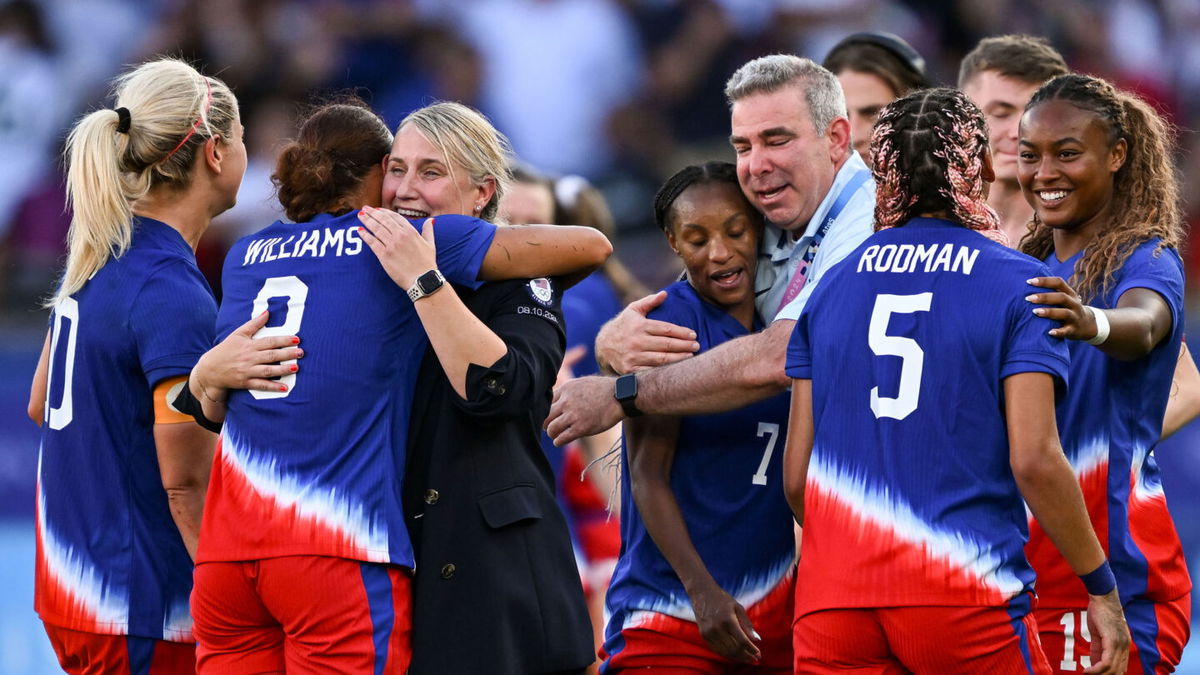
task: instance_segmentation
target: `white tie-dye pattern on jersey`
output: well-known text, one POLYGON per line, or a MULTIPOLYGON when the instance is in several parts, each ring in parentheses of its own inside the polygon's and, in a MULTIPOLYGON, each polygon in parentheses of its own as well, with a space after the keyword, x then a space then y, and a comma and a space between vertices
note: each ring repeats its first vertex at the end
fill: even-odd
POLYGON ((808 472, 808 483, 818 488, 821 493, 839 501, 858 518, 871 524, 879 531, 891 533, 897 541, 922 549, 930 560, 939 560, 971 576, 1003 597, 1010 597, 1022 591, 1025 585, 1017 576, 1003 566, 1005 561, 992 554, 992 546, 984 542, 976 541, 963 532, 940 530, 922 520, 909 506, 898 499, 884 486, 871 486, 860 476, 855 476, 825 461, 819 449, 814 448, 808 472))
MULTIPOLYGON (((256 457, 245 449, 226 425, 223 435, 221 456, 229 468, 241 477, 245 484, 279 511, 277 515, 286 516, 285 511, 297 518, 310 519, 320 524, 339 538, 344 538, 368 560, 374 562, 387 562, 389 558, 387 529, 381 526, 378 518, 367 512, 366 508, 335 488, 321 485, 309 479, 282 473, 275 459, 269 457, 256 457)), ((264 519, 271 519, 271 514, 263 514, 264 519)))
MULTIPOLYGON (((793 570, 796 558, 791 555, 772 566, 767 573, 747 578, 736 588, 726 590, 744 608, 752 607, 774 590, 793 570)), ((624 627, 632 627, 640 625, 656 613, 665 615, 692 622, 696 621, 694 610, 689 597, 684 593, 681 597, 671 593, 667 598, 647 603, 638 611, 630 612, 623 623, 624 627)), ((606 603, 604 621, 606 625, 611 618, 611 614, 606 603)))
POLYGON ((48 522, 43 489, 41 457, 39 452, 37 495, 37 530, 44 566, 42 582, 51 586, 55 591, 41 594, 49 605, 46 610, 61 617, 78 617, 84 613, 94 624, 92 631, 105 634, 124 634, 128 632, 129 614, 129 589, 119 587, 103 577, 94 561, 89 560, 84 552, 60 542, 48 522))

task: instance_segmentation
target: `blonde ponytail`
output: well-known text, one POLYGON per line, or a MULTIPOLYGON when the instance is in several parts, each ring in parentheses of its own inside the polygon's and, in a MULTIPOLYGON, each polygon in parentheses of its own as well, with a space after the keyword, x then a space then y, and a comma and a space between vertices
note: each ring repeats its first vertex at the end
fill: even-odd
POLYGON ((214 78, 206 78, 188 64, 174 59, 161 59, 141 65, 114 80, 113 94, 118 106, 129 110, 127 129, 119 130, 120 116, 113 110, 96 110, 79 120, 68 136, 65 154, 67 166, 67 202, 73 213, 68 236, 68 257, 60 287, 49 304, 54 304, 80 290, 87 281, 109 261, 124 254, 133 239, 133 204, 154 189, 186 189, 198 148, 211 136, 231 137, 238 114, 236 99, 225 84, 214 78))

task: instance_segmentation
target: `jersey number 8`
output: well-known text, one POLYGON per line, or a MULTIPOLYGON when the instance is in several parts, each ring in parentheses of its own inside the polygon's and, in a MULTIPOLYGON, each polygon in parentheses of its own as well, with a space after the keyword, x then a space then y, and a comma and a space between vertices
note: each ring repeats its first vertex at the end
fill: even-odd
MULTIPOLYGON (((286 298, 286 310, 284 322, 277 326, 264 326, 253 336, 256 338, 299 334, 309 287, 296 276, 283 277, 272 277, 265 280, 253 303, 251 317, 257 316, 268 309, 269 300, 273 298, 286 298)), ((264 391, 250 390, 251 395, 257 399, 266 399, 285 398, 293 391, 297 377, 296 372, 280 377, 280 382, 288 388, 284 391, 264 391)), ((296 364, 296 359, 280 362, 280 365, 296 364)))

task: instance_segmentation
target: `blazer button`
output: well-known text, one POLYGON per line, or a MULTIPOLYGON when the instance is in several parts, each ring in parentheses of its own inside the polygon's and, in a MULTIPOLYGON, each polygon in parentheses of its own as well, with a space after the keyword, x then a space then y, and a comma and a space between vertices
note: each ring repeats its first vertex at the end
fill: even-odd
POLYGON ((449 579, 453 577, 456 571, 456 567, 453 563, 444 565, 441 569, 441 577, 444 579, 449 579))
POLYGON ((438 491, 434 489, 427 489, 424 495, 424 502, 428 505, 433 505, 437 503, 440 499, 440 495, 438 491))

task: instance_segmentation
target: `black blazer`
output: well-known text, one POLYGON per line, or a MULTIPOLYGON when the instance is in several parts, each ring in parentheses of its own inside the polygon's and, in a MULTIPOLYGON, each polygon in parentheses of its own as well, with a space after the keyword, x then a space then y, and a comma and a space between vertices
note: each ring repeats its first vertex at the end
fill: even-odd
POLYGON ((540 426, 546 416, 565 341, 558 280, 542 280, 490 283, 474 292, 458 289, 469 309, 505 341, 509 352, 490 369, 471 365, 467 377, 468 400, 461 400, 451 388, 431 347, 425 356, 414 403, 403 502, 417 561, 413 586, 413 657, 410 674, 510 673, 523 675, 583 669, 594 660, 593 634, 564 516, 555 500, 553 473, 539 443, 540 426))

